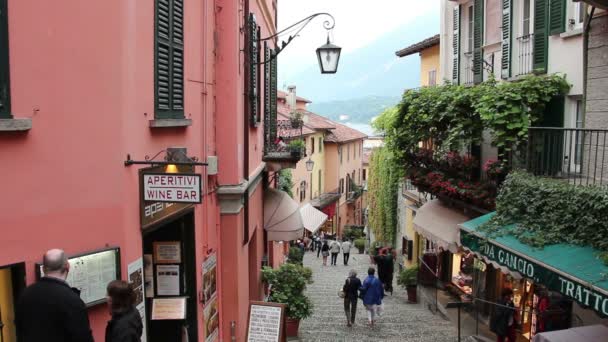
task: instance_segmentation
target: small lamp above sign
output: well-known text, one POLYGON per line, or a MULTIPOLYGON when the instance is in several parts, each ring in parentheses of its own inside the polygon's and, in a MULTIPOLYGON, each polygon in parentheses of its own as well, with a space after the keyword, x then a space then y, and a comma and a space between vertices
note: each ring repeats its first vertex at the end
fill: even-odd
POLYGON ((328 34, 327 43, 323 45, 316 50, 317 55, 320 69, 322 74, 333 74, 337 72, 338 65, 341 51, 341 47, 331 44, 328 34))

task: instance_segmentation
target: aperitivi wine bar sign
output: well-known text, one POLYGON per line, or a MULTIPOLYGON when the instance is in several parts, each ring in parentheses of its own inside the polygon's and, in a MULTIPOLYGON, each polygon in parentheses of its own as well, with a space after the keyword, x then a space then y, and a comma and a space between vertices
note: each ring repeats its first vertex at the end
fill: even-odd
POLYGON ((144 201, 162 202, 183 203, 201 203, 201 178, 200 174, 184 174, 180 173, 172 174, 167 173, 163 174, 157 173, 152 174, 143 174, 144 201))

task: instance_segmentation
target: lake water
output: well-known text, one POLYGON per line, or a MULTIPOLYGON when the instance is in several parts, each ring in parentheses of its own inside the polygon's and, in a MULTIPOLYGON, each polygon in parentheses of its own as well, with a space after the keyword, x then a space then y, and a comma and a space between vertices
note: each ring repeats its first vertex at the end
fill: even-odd
POLYGON ((357 130, 369 136, 374 135, 374 131, 370 124, 358 123, 342 122, 342 124, 357 130))

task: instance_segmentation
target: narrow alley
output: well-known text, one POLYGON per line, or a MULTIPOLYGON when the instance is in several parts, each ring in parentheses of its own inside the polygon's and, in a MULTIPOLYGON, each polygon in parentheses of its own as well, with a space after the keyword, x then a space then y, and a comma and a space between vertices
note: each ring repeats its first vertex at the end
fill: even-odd
POLYGON ((356 269, 359 278, 363 280, 366 276, 370 262, 368 254, 352 254, 348 266, 344 266, 342 262, 342 253, 339 257, 337 266, 322 266, 322 259, 316 257, 316 253, 307 252, 304 259, 304 265, 313 269, 314 283, 307 286, 307 294, 314 304, 313 315, 309 318, 302 321, 300 328, 300 339, 295 341, 309 342, 320 341, 344 342, 349 341, 365 342, 369 341, 430 342, 456 341, 456 328, 440 316, 433 315, 428 309, 419 304, 407 304, 405 291, 395 284, 395 291, 393 295, 388 294, 385 298, 385 311, 374 328, 368 327, 366 313, 361 301, 358 302, 356 321, 352 328, 347 327, 343 306, 343 300, 338 297, 338 291, 344 283, 350 269, 356 269))

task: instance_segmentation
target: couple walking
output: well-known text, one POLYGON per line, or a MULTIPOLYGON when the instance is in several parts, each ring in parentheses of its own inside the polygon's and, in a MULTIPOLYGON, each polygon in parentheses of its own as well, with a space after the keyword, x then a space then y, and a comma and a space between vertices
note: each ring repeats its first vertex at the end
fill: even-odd
POLYGON ((375 275, 375 269, 371 266, 368 270, 368 275, 362 284, 355 270, 350 271, 343 287, 344 299, 344 307, 347 320, 347 326, 350 327, 355 323, 356 310, 358 298, 362 299, 367 312, 368 323, 371 327, 382 314, 383 308, 382 300, 384 296, 384 291, 382 283, 375 275))
POLYGON ((331 265, 337 265, 337 257, 342 249, 343 255, 343 261, 345 266, 349 265, 348 264, 350 254, 351 244, 349 240, 345 240, 341 245, 339 241, 332 241, 330 245, 326 240, 319 250, 322 254, 323 258, 323 266, 327 266, 326 265, 327 258, 331 252, 331 265))

